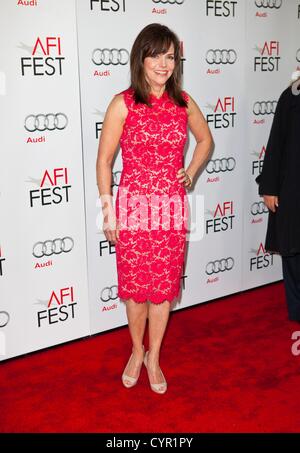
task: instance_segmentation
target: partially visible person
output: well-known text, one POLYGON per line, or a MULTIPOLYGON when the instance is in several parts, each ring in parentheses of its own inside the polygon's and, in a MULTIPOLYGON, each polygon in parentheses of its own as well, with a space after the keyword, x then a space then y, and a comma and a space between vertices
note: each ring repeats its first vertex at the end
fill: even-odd
POLYGON ((266 149, 262 172, 256 179, 259 185, 259 194, 263 196, 264 202, 269 210, 269 215, 265 246, 267 251, 279 253, 282 257, 282 266, 289 320, 300 321, 300 76, 293 84, 283 91, 279 98, 272 125, 266 149))

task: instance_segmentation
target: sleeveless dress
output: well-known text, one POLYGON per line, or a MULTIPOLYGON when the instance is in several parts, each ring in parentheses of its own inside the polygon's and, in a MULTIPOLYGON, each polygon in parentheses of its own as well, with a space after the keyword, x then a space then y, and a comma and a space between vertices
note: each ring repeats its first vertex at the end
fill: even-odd
MULTIPOLYGON (((134 104, 133 90, 130 88, 122 92, 128 112, 120 139, 123 167, 116 199, 116 216, 120 231, 119 238, 115 245, 118 280, 118 297, 125 300, 131 298, 137 303, 149 301, 155 304, 173 300, 179 294, 185 254, 188 213, 188 205, 185 186, 176 179, 177 171, 183 167, 184 148, 187 137, 187 112, 185 107, 177 106, 169 97, 166 90, 160 98, 150 95, 151 108, 144 104, 134 104)), ((188 94, 182 92, 184 98, 188 101, 188 94)))

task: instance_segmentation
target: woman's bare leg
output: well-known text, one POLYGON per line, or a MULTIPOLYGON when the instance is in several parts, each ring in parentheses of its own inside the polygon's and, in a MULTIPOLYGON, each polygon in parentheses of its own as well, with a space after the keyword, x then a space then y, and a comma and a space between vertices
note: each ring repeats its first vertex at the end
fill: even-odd
POLYGON ((128 324, 133 346, 132 352, 133 354, 132 358, 129 362, 124 373, 129 376, 135 378, 138 376, 139 370, 144 357, 143 342, 145 327, 147 319, 148 313, 148 303, 137 303, 132 299, 128 299, 126 302, 126 311, 128 320, 128 324))
POLYGON ((161 345, 163 338, 167 325, 169 317, 170 309, 170 302, 164 301, 163 303, 159 304, 150 303, 149 310, 149 346, 148 363, 147 365, 150 382, 153 384, 158 384, 163 382, 163 379, 159 365, 159 358, 161 345))

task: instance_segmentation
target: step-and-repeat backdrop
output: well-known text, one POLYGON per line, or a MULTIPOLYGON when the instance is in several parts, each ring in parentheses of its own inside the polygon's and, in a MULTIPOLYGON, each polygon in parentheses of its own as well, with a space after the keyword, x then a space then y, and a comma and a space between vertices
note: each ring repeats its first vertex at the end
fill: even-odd
MULTIPOLYGON (((188 196, 191 219, 187 254, 182 280, 181 296, 173 309, 179 309, 281 279, 281 258, 264 250, 267 210, 258 194, 255 179, 261 170, 268 136, 279 95, 290 82, 292 73, 300 67, 300 0, 42 0, 6 0, 0 3, 0 108, 1 120, 0 149, 1 157, 0 176, 0 360, 2 360, 126 324, 125 305, 117 297, 117 279, 114 246, 108 243, 101 229, 102 221, 95 171, 97 148, 106 109, 113 96, 128 87, 130 49, 137 34, 147 24, 157 22, 165 24, 176 32, 181 42, 181 63, 185 90, 196 100, 207 120, 215 140, 215 149, 208 163, 188 196)), ((122 168, 121 154, 119 149, 113 168, 113 192, 116 196, 122 168)), ((185 159, 187 167, 196 144, 190 134, 185 159)))

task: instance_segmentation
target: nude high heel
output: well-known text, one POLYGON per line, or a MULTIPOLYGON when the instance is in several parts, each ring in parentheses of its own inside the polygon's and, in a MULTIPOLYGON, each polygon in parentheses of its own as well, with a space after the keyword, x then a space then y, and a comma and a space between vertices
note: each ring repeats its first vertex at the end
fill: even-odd
MULTIPOLYGON (((160 370, 164 381, 162 383, 156 384, 152 384, 149 379, 149 383, 152 390, 153 391, 160 394, 164 394, 167 390, 167 383, 165 378, 162 372, 162 370, 160 370)), ((148 360, 148 355, 149 351, 148 350, 145 354, 144 360, 144 364, 147 370, 148 374, 148 379, 149 377, 149 374, 147 366, 148 360)))
MULTIPOLYGON (((133 353, 132 353, 129 359, 122 375, 122 382, 123 384, 126 388, 130 388, 136 385, 139 378, 141 369, 143 362, 141 364, 139 370, 138 375, 136 378, 126 375, 125 372, 126 369, 133 356, 133 353)), ((144 345, 143 347, 143 353, 144 351, 144 345)))

